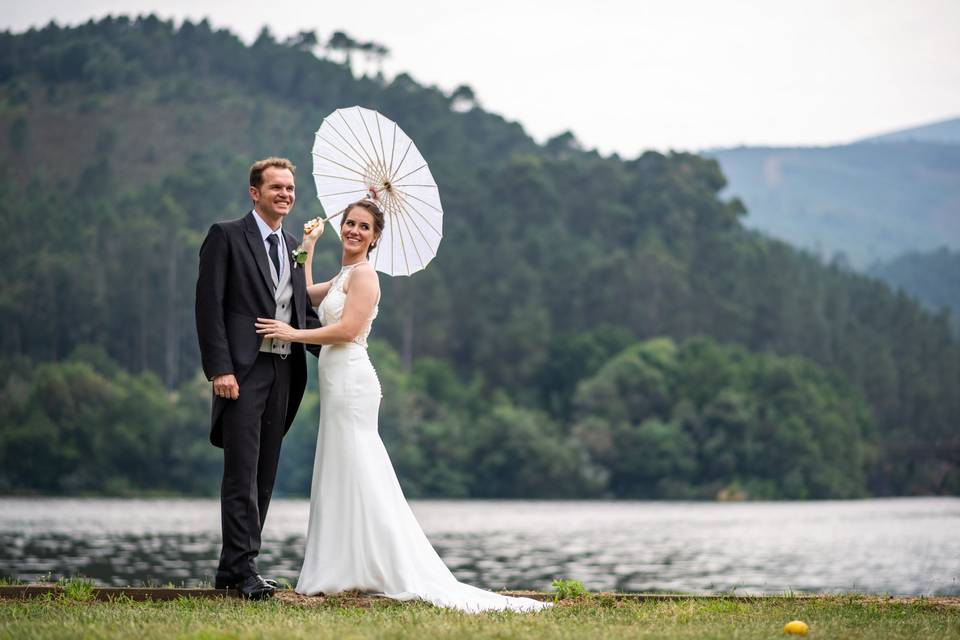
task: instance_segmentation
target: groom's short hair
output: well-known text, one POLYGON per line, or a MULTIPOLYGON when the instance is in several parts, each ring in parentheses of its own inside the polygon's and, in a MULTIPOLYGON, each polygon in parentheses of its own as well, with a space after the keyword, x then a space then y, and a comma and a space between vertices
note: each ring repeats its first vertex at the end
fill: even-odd
POLYGON ((257 161, 250 167, 249 182, 250 186, 258 188, 262 185, 263 177, 263 172, 268 168, 273 167, 290 170, 291 174, 295 174, 296 167, 291 161, 285 158, 277 157, 269 157, 257 161))

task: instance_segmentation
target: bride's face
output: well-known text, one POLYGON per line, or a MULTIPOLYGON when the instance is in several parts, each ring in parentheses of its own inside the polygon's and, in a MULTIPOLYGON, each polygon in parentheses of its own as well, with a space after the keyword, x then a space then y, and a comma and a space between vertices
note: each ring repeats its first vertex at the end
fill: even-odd
POLYGON ((360 253, 366 255, 370 245, 375 239, 374 215, 362 207, 354 207, 347 215, 341 227, 341 237, 345 249, 352 253, 360 253))

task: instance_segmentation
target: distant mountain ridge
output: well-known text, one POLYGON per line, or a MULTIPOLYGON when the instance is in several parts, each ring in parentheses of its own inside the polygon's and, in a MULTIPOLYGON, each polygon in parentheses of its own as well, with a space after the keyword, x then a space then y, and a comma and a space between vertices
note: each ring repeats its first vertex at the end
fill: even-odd
POLYGON ((946 144, 960 144, 960 117, 959 117, 919 126, 897 130, 889 133, 868 137, 857 142, 863 143, 917 142, 928 142, 946 144))
POLYGON ((953 249, 960 248, 960 118, 868 138, 849 145, 810 148, 746 147, 712 150, 705 154, 718 160, 729 182, 726 193, 742 198, 749 212, 745 224, 829 259, 841 253, 854 268, 865 269, 872 263, 892 260, 911 251, 930 251, 944 245, 953 249))

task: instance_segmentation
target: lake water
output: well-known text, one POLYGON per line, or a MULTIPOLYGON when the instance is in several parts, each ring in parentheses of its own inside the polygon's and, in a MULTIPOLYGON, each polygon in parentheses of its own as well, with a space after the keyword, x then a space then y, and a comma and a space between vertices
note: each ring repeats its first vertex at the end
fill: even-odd
MULTIPOLYGON (((487 588, 547 588, 554 577, 580 579, 592 590, 765 593, 850 591, 895 594, 960 595, 960 498, 913 498, 854 501, 739 503, 538 501, 412 501, 412 506, 427 535, 459 579, 487 588)), ((211 583, 219 550, 219 502, 206 499, 66 499, 0 498, 0 573, 29 581, 80 574, 108 586, 211 583)), ((270 508, 259 565, 262 574, 295 582, 302 558, 308 511, 307 500, 277 499, 270 508)))

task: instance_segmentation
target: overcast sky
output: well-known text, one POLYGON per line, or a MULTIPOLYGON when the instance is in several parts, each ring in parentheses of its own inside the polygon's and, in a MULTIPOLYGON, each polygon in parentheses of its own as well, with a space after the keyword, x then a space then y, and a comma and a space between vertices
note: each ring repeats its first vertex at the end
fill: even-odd
POLYGON ((313 29, 323 38, 340 29, 357 39, 378 41, 392 50, 384 69, 389 77, 406 70, 418 81, 451 90, 463 82, 473 87, 483 107, 520 122, 539 141, 570 128, 586 147, 633 157, 643 149, 697 149, 739 145, 818 145, 848 142, 856 138, 960 115, 960 0, 660 0, 500 1, 414 0, 388 2, 367 0, 251 2, 246 0, 101 0, 71 1, 31 0, 5 3, 0 28, 17 32, 55 20, 65 26, 110 14, 153 13, 176 20, 209 18, 213 26, 229 28, 249 43, 264 24, 278 37, 313 29))

